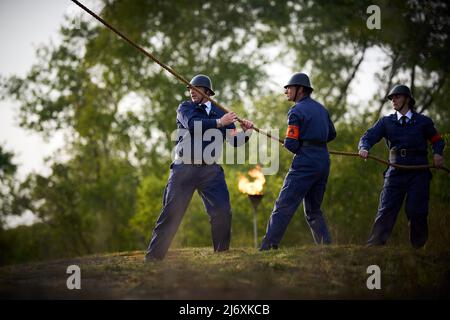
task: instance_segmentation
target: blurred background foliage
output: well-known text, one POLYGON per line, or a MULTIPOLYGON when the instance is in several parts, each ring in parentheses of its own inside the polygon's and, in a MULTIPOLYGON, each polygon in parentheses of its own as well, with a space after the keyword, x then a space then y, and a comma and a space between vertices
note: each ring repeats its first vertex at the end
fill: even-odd
MULTIPOLYGON (((20 126, 49 138, 57 131, 64 132, 67 144, 48 161, 52 174, 31 173, 23 182, 18 179, 12 153, 0 147, 0 264, 104 252, 145 249, 162 205, 162 196, 169 170, 170 156, 173 144, 169 136, 175 128, 176 106, 187 97, 186 88, 158 66, 84 13, 76 17, 69 17, 60 30, 62 41, 57 46, 50 44, 37 49, 38 61, 24 77, 1 78, 1 97, 17 100, 20 104, 20 126), (7 216, 20 215, 30 210, 40 221, 32 225, 8 228, 4 221, 7 216)), ((278 128, 281 135, 286 131, 286 114, 290 106, 282 94, 282 83, 277 83, 278 91, 271 90, 265 65, 273 61, 273 49, 277 52, 275 59, 282 61, 293 71, 308 71, 315 89, 313 97, 325 104, 336 124, 338 136, 329 149, 355 152, 360 135, 377 119, 388 112, 387 92, 396 82, 410 85, 417 100, 417 111, 432 117, 448 142, 450 129, 449 46, 450 8, 446 1, 301 1, 264 1, 258 0, 224 1, 144 1, 104 0, 98 2, 102 17, 188 79, 198 73, 209 74, 213 80, 218 100, 262 128, 278 128), (375 95, 361 106, 351 102, 352 84, 369 51, 379 49, 385 57, 379 62, 375 95), (366 29, 367 7, 376 3, 381 8, 382 30, 366 29)), ((332 156, 331 172, 323 207, 335 243, 364 244, 376 212, 384 168, 380 164, 355 158, 332 156)), ((232 246, 253 246, 252 207, 246 196, 237 190, 238 173, 246 173, 253 165, 224 165, 233 211, 232 246)), ((429 247, 446 247, 450 239, 450 178, 441 172, 435 172, 431 187, 429 247)), ((172 246, 209 246, 211 242, 208 218, 199 197, 195 194, 172 246)), ((292 157, 288 151, 280 149, 279 170, 276 175, 266 176, 265 195, 258 210, 258 232, 260 240, 292 157)), ((282 242, 284 246, 313 243, 300 206, 282 242)), ((390 244, 408 245, 408 230, 405 215, 400 213, 390 244)), ((379 143, 372 153, 385 157, 387 152, 383 143, 379 143)), ((366 91, 364 82, 352 89, 366 91)), ((445 152, 448 164, 448 148, 445 152)))

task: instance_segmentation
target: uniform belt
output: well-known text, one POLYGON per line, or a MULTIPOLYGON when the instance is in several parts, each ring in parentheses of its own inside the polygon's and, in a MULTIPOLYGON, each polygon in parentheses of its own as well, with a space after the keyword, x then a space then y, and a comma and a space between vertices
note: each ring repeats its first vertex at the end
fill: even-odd
POLYGON ((198 167, 210 165, 216 164, 216 162, 210 163, 206 163, 203 161, 199 162, 201 163, 195 163, 198 162, 193 159, 186 163, 184 162, 182 157, 177 153, 175 156, 174 163, 179 164, 192 165, 198 167))
POLYGON ((309 140, 301 140, 301 145, 304 146, 313 146, 326 147, 326 142, 321 141, 309 140))
POLYGON ((194 163, 194 161, 186 163, 182 161, 181 162, 180 164, 189 165, 191 165, 197 167, 201 167, 213 165, 217 164, 216 162, 210 163, 200 162, 202 163, 194 163))
POLYGON ((427 154, 427 152, 423 150, 415 149, 391 149, 389 153, 394 154, 401 157, 418 156, 426 156, 427 154))

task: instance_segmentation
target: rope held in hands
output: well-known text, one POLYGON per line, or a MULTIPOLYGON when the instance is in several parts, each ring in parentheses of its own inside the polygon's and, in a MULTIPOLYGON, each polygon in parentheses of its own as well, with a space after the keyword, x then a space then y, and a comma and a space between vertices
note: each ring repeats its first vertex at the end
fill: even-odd
MULTIPOLYGON (((376 161, 399 169, 408 170, 429 169, 427 168, 434 169, 439 169, 445 171, 450 175, 450 169, 443 166, 442 167, 438 167, 433 165, 402 165, 394 163, 391 163, 380 158, 375 156, 369 155, 368 155, 367 159, 371 159, 376 161)), ((329 152, 330 154, 348 156, 360 157, 358 153, 344 152, 340 151, 336 151, 330 150, 329 152)))
MULTIPOLYGON (((131 40, 121 32, 104 20, 78 1, 76 0, 70 0, 73 2, 116 34, 136 49, 148 57, 167 71, 180 81, 185 84, 190 88, 194 90, 199 94, 227 113, 231 111, 207 95, 202 91, 193 86, 182 76, 169 66, 160 61, 153 55, 141 47, 131 40)), ((368 154, 368 158, 390 166, 392 166, 401 169, 410 170, 425 169, 429 168, 434 169, 440 169, 445 171, 450 175, 450 169, 443 167, 439 167, 427 165, 416 165, 412 166, 406 165, 401 165, 388 162, 377 157, 368 154)), ((284 141, 265 132, 254 126, 253 129, 259 133, 263 134, 270 138, 284 145, 284 141)), ((360 157, 358 153, 335 151, 330 150, 329 154, 360 157)), ((242 123, 242 119, 239 118, 236 120, 242 123)))

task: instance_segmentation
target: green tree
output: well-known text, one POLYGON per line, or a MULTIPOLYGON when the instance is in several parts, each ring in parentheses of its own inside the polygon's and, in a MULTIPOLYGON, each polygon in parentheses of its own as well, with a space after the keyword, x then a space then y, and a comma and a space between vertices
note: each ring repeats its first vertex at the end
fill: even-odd
POLYGON ((0 217, 0 230, 2 230, 4 226, 6 216, 10 215, 14 212, 13 207, 14 198, 12 193, 14 189, 14 176, 18 167, 13 162, 13 153, 6 151, 3 146, 0 145, 0 210, 1 208, 0 217))

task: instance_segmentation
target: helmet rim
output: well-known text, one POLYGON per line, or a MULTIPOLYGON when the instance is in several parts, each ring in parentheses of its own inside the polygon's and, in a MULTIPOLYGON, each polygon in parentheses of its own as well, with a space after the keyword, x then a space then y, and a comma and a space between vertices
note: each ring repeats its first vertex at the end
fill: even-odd
MULTIPOLYGON (((206 75, 202 74, 197 74, 191 79, 190 84, 191 86, 200 87, 206 88, 209 92, 211 96, 214 96, 215 94, 212 87, 212 82, 210 78, 206 75)), ((189 84, 188 86, 185 86, 189 89, 190 88, 189 84)))

